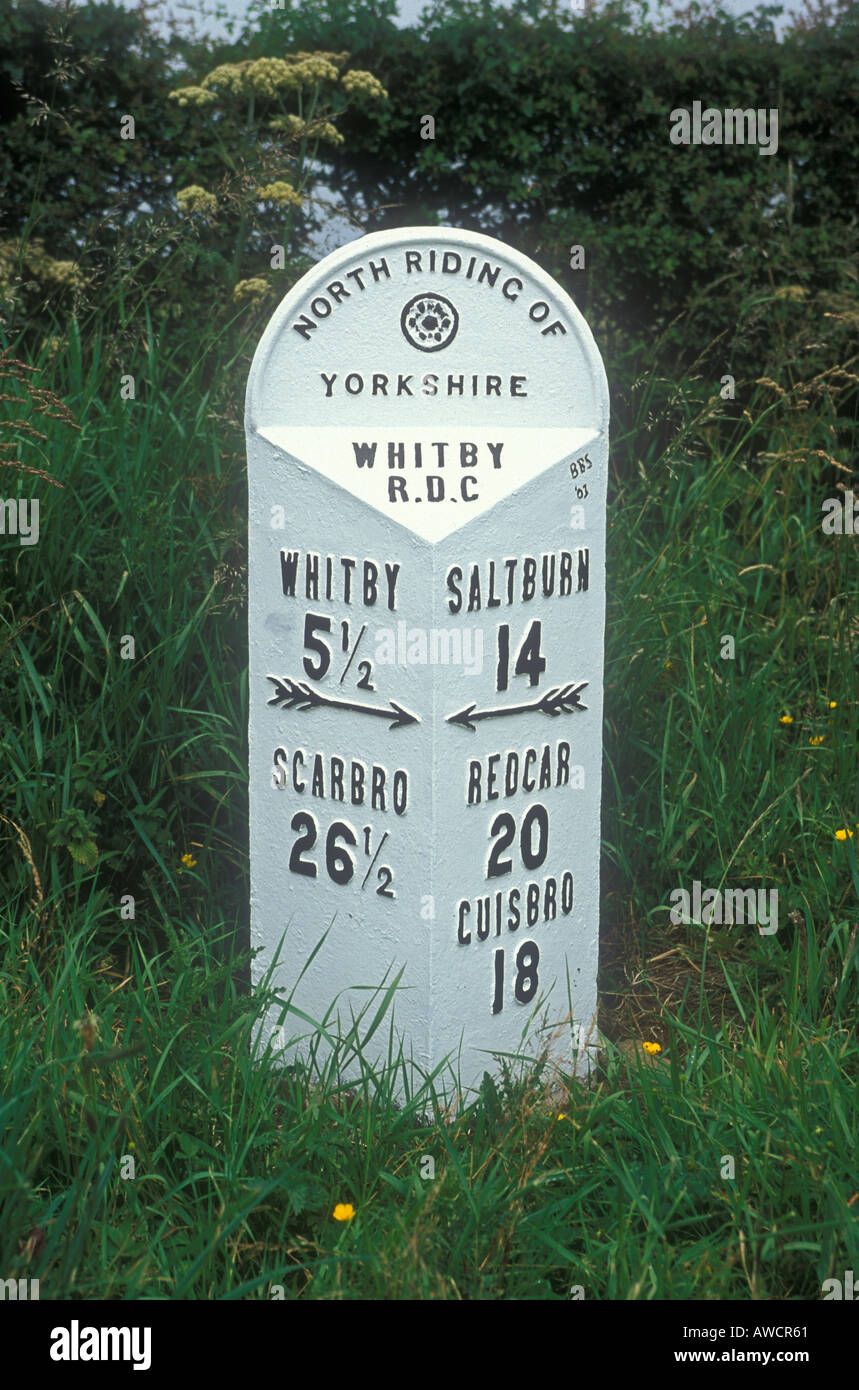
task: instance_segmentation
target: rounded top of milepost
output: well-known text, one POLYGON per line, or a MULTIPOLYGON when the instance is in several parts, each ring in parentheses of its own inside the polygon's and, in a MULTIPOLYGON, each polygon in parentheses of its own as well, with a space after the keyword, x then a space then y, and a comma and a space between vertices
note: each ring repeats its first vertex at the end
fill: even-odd
POLYGON ((587 323, 565 290, 533 261, 497 239, 449 227, 409 227, 374 233, 357 239, 323 259, 294 286, 275 311, 257 347, 247 386, 246 425, 249 432, 282 427, 339 426, 448 425, 575 428, 596 436, 608 432, 609 390, 602 360, 587 323))

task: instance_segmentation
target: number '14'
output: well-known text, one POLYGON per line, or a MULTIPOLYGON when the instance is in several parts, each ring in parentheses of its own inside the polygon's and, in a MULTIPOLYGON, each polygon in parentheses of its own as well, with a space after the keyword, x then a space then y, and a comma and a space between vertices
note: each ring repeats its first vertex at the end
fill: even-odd
MULTIPOLYGON (((547 663, 541 652, 542 624, 540 620, 533 620, 529 627, 515 657, 514 674, 518 676, 528 675, 529 686, 533 687, 537 685, 547 663)), ((510 654, 510 625, 505 623, 498 626, 498 658, 496 674, 496 687, 499 692, 507 691, 509 682, 510 654)))

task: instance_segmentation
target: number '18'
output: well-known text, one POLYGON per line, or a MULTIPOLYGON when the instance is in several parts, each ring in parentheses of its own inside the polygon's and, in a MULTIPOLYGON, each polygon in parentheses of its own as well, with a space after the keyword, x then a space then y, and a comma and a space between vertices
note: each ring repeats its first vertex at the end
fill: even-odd
MULTIPOLYGON (((519 1004, 529 1004, 536 994, 538 987, 538 968, 540 956, 538 946, 535 942, 526 940, 521 943, 515 956, 516 974, 514 985, 514 997, 519 1004)), ((502 1011, 504 999, 505 948, 498 948, 494 954, 494 989, 492 1007, 493 1015, 502 1011)))

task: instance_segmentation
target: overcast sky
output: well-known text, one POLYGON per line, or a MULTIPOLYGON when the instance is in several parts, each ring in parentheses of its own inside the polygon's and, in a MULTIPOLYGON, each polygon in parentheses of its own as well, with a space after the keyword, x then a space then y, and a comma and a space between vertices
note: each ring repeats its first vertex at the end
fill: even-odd
MULTIPOLYGON (((228 38, 223 20, 212 17, 216 7, 238 20, 243 20, 250 10, 250 0, 162 0, 162 12, 182 18, 192 13, 197 19, 197 28, 201 32, 228 38)), ((427 0, 399 0, 400 23, 408 24, 418 17, 427 0)), ((803 0, 778 0, 785 14, 775 22, 776 31, 781 32, 786 26, 791 15, 801 13, 804 8, 803 0)), ((736 15, 750 12, 755 8, 759 0, 721 0, 721 8, 736 15)), ((127 8, 137 8, 138 0, 117 0, 127 8)), ((598 8, 602 4, 597 0, 598 8)), ((678 0, 678 9, 682 0, 678 0)))

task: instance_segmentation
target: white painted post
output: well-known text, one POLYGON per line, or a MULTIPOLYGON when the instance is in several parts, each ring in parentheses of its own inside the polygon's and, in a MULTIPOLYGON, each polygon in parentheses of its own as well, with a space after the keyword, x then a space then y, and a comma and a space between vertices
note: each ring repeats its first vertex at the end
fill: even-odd
MULTIPOLYGON (((303 277, 276 310, 258 346, 248 383, 251 929, 258 983, 287 931, 275 982, 306 1016, 331 1023, 335 996, 343 1028, 368 1000, 366 989, 401 974, 394 1022, 415 1062, 429 1071, 449 1055, 464 1087, 476 1086, 496 1053, 533 1055, 546 1045, 553 1060, 569 1067, 584 1039, 596 1042, 608 402, 606 374, 589 329, 566 292, 534 263, 498 240, 449 228, 409 228, 366 236, 333 253, 303 277)), ((387 1018, 368 1052, 377 1059, 387 1051, 387 1018)), ((280 1035, 287 1040, 309 1029, 289 1014, 280 1035)))

